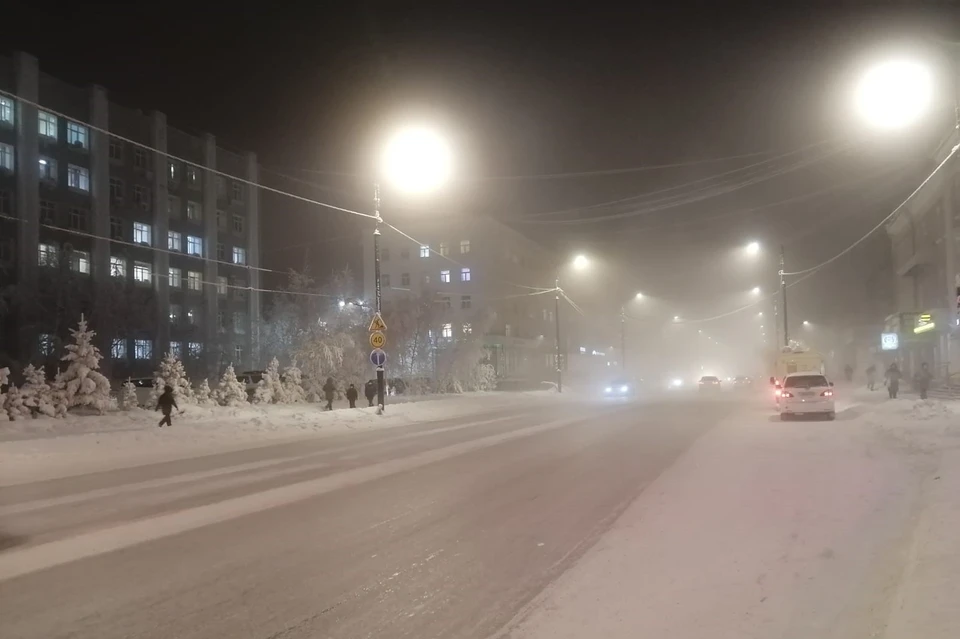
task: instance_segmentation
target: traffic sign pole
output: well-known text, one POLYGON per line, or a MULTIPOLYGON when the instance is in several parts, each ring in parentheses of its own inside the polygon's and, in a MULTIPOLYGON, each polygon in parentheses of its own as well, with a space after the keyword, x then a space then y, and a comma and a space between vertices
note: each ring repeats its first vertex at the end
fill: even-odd
MULTIPOLYGON (((374 207, 375 227, 374 231, 375 287, 375 306, 376 318, 380 318, 381 308, 381 267, 380 238, 381 234, 380 227, 382 220, 380 213, 380 188, 378 183, 374 183, 374 207)), ((384 369, 382 365, 378 365, 376 370, 377 384, 378 410, 383 411, 385 404, 385 390, 384 369)))

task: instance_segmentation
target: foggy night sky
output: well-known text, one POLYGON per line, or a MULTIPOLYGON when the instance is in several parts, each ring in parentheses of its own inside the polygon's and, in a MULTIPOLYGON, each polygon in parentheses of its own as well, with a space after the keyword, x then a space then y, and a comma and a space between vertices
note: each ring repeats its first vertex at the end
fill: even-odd
MULTIPOLYGON (((459 206, 515 221, 525 215, 627 197, 738 167, 753 160, 576 180, 484 180, 487 176, 597 170, 697 160, 758 151, 786 152, 818 140, 858 143, 854 149, 830 161, 722 197, 612 224, 518 226, 565 253, 580 248, 607 256, 618 274, 613 297, 636 289, 680 301, 676 312, 707 315, 733 308, 732 292, 759 284, 770 288, 775 277, 773 265, 762 276, 730 263, 728 252, 754 238, 771 248, 788 243, 788 269, 809 267, 843 248, 889 212, 929 169, 927 156, 951 119, 943 107, 910 135, 870 141, 843 110, 856 65, 879 46, 930 34, 960 40, 960 14, 946 7, 919 13, 910 3, 883 3, 884 9, 815 10, 773 9, 770 3, 740 3, 741 9, 703 9, 692 3, 633 10, 598 9, 601 3, 449 3, 415 2, 316 3, 298 8, 268 9, 265 3, 238 2, 201 9, 199 3, 57 8, 55 22, 49 7, 15 1, 11 10, 24 19, 5 35, 5 54, 21 48, 38 56, 42 70, 78 85, 101 83, 121 105, 165 111, 171 125, 189 131, 211 131, 223 147, 256 151, 263 165, 334 188, 326 193, 288 182, 291 190, 360 207, 369 201, 342 196, 364 182, 334 175, 310 176, 300 168, 365 173, 375 141, 394 119, 414 114, 437 120, 453 135, 461 180, 431 206, 459 206), (748 214, 735 212, 850 182, 885 169, 892 173, 828 195, 748 214)), ((797 306, 822 317, 843 315, 875 263, 858 252, 797 289, 797 306)), ((320 210, 297 214, 294 236, 354 234, 357 220, 320 210)), ((327 268, 352 257, 334 241, 327 268)))

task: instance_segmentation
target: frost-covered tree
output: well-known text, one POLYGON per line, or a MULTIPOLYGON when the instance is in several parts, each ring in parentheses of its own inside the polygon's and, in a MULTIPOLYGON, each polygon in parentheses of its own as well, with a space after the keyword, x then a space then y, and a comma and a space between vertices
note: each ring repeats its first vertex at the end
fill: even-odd
POLYGON ((47 382, 43 368, 37 368, 30 364, 24 370, 25 382, 20 390, 25 406, 42 414, 51 417, 56 417, 57 411, 54 402, 53 390, 47 382))
POLYGON ((136 392, 136 387, 129 378, 121 385, 121 395, 120 402, 122 410, 132 410, 140 407, 136 392))
POLYGON ((154 383, 149 402, 155 407, 157 400, 164 390, 164 386, 168 385, 173 388, 174 397, 178 405, 194 403, 194 393, 181 361, 168 352, 161 361, 159 368, 154 374, 154 383))
MULTIPOLYGON (((2 367, 0 370, 0 387, 1 387, 9 383, 9 374, 10 372, 8 367, 2 367)), ((7 399, 7 393, 0 393, 0 413, 4 412, 5 410, 7 399)))
POLYGON ((24 405, 22 394, 19 388, 11 384, 6 394, 6 399, 4 407, 10 421, 14 421, 20 417, 30 417, 30 408, 24 405))
POLYGON ((247 403, 247 396, 244 384, 237 378, 233 364, 229 364, 225 370, 222 376, 216 393, 218 402, 222 405, 234 407, 241 406, 247 403))
POLYGON ((262 379, 259 383, 253 397, 254 403, 284 403, 284 390, 280 378, 278 358, 274 357, 269 364, 263 375, 262 379))
POLYGON ((302 383, 302 373, 295 360, 292 365, 288 366, 284 371, 282 382, 283 398, 285 403, 302 403, 306 401, 306 395, 302 383))
POLYGON ((208 405, 215 404, 216 402, 212 395, 213 395, 208 382, 207 378, 203 378, 195 393, 195 398, 198 404, 203 406, 208 405))
POLYGON ((68 362, 67 369, 60 375, 58 389, 67 408, 80 407, 92 408, 102 414, 112 403, 109 380, 99 372, 99 363, 102 358, 98 348, 92 342, 95 332, 87 329, 87 323, 82 315, 77 329, 70 330, 75 343, 66 345, 67 354, 61 360, 68 362))

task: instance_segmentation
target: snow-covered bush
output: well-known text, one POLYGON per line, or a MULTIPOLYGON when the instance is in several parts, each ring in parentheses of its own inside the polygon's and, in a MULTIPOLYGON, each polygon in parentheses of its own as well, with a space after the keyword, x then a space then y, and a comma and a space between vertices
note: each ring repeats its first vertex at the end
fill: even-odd
POLYGON ((99 363, 102 358, 98 348, 91 343, 96 332, 87 329, 87 321, 82 316, 77 329, 70 331, 75 343, 66 345, 67 354, 61 360, 68 362, 68 367, 58 378, 57 390, 61 392, 62 402, 67 408, 80 407, 92 408, 101 414, 112 405, 109 380, 99 372, 99 363))
POLYGON ((22 394, 19 388, 11 384, 6 395, 6 401, 4 407, 10 421, 14 421, 20 417, 30 417, 30 408, 24 405, 22 394))
POLYGON ((128 377, 128 380, 122 384, 121 389, 120 405, 122 409, 127 411, 139 408, 139 403, 136 392, 136 387, 128 377))
POLYGON ((211 405, 216 403, 211 390, 207 379, 204 377, 195 392, 195 398, 198 404, 202 406, 211 405))
MULTIPOLYGON (((0 387, 9 383, 9 374, 10 372, 8 367, 2 367, 0 370, 0 387)), ((7 399, 7 393, 0 393, 0 413, 4 412, 5 410, 7 399)))
POLYGON ((222 376, 216 394, 218 401, 221 405, 234 407, 241 406, 247 403, 247 397, 245 385, 238 380, 233 365, 229 363, 222 376))
POLYGON ((154 407, 159 397, 164 391, 164 387, 168 385, 172 387, 175 400, 178 405, 194 403, 194 394, 189 380, 186 375, 182 362, 168 352, 161 361, 159 368, 154 374, 154 383, 150 398, 150 402, 154 407))
POLYGON ((302 383, 302 373, 295 362, 284 370, 282 382, 283 398, 285 403, 302 403, 306 401, 306 395, 302 383))
POLYGON ((274 357, 269 364, 263 375, 263 377, 254 393, 253 400, 254 403, 284 403, 284 390, 280 378, 278 358, 274 357))
POLYGON ((54 417, 58 414, 54 403, 53 390, 47 382, 43 368, 36 368, 31 364, 24 369, 25 383, 20 389, 25 406, 42 414, 50 417, 54 417))

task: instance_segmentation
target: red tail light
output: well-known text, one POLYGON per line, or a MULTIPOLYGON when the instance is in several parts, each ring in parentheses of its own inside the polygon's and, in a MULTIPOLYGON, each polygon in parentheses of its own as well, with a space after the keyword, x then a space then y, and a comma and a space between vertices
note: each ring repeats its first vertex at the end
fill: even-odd
POLYGON ((793 394, 788 391, 781 391, 779 396, 786 398, 792 398, 793 394))
POLYGON ((834 393, 833 392, 832 390, 826 390, 820 394, 823 397, 832 397, 834 393))

